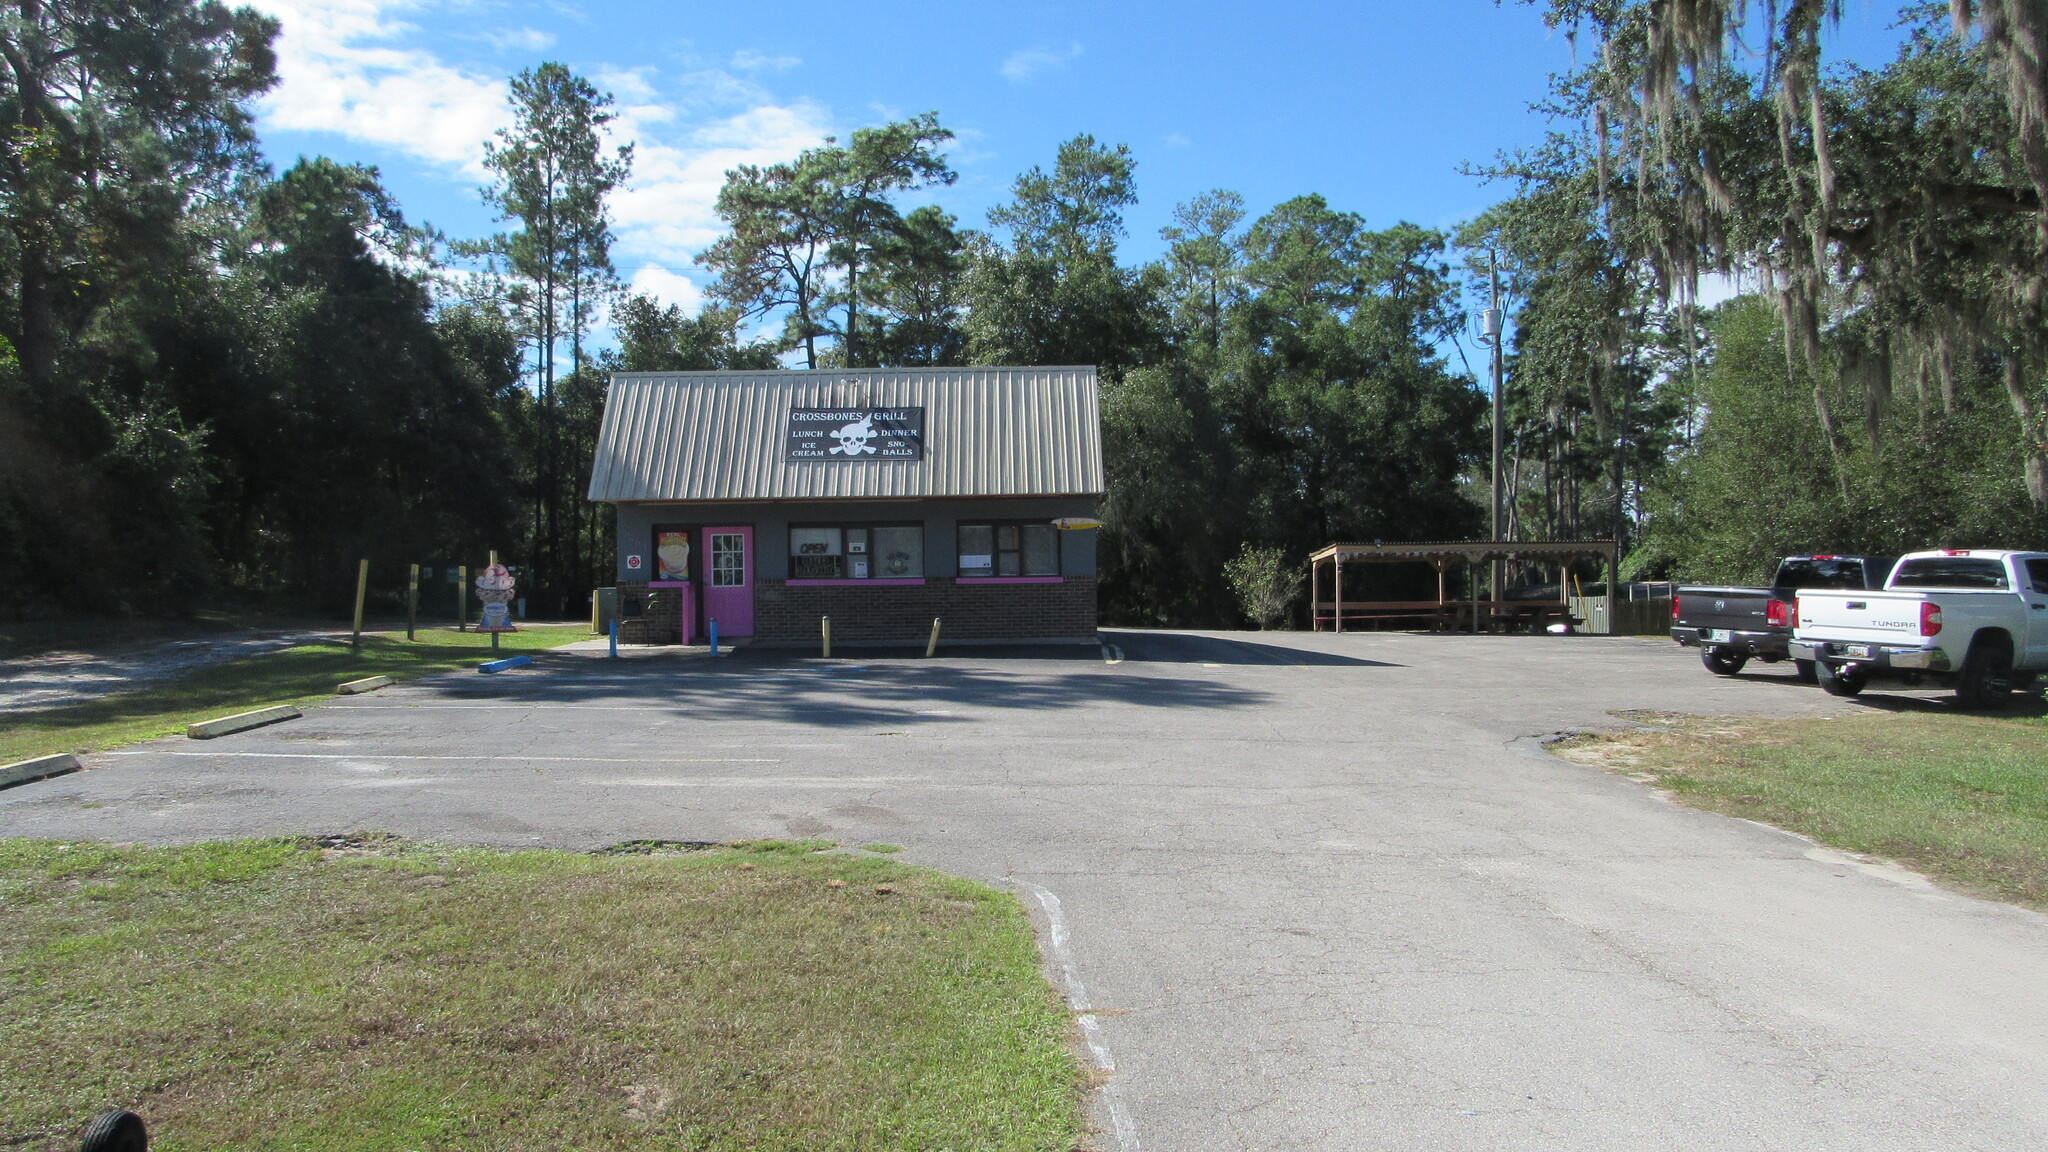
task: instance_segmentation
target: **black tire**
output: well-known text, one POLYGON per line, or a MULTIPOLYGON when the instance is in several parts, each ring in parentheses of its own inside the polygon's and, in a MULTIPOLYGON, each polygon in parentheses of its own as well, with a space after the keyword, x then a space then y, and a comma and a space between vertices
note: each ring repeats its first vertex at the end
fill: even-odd
POLYGON ((1709 646, 1704 646, 1701 650, 1702 663, 1707 670, 1717 675, 1730 676, 1739 673, 1746 664, 1749 658, 1747 653, 1731 649, 1709 646))
POLYGON ((1867 673, 1849 664, 1835 669, 1823 661, 1816 664, 1816 674, 1819 685, 1828 695, 1840 697, 1853 697, 1861 693, 1868 684, 1867 673))
POLYGON ((80 1152, 147 1152, 149 1141, 145 1126, 140 1117, 131 1112, 116 1109, 105 1112, 96 1117, 86 1129, 81 1139, 80 1152))
POLYGON ((1796 678, 1799 682, 1807 684, 1817 684, 1816 661, 1797 658, 1794 662, 1796 678))
POLYGON ((1973 642, 1955 683, 1956 702, 1964 708, 1992 710, 2002 709, 2008 704, 2013 691, 2012 651, 2010 642, 2001 637, 1979 637, 1973 642))

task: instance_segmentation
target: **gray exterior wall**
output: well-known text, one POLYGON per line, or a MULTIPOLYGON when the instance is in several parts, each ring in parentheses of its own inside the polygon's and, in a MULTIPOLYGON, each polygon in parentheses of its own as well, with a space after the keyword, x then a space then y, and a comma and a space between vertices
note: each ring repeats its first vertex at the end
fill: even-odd
MULTIPOLYGON (((629 582, 649 580, 653 562, 653 539, 656 526, 752 526, 754 534, 756 581, 788 579, 788 529, 792 524, 821 525, 870 522, 922 522, 925 529, 925 578, 957 577, 957 555, 954 544, 957 523, 990 520, 1049 520, 1060 517, 1094 517, 1097 499, 1086 496, 857 501, 841 500, 712 503, 618 503, 616 579, 629 582), (636 572, 625 567, 628 554, 640 554, 646 567, 636 572)), ((1060 532, 1062 576, 1093 577, 1096 573, 1096 531, 1072 530, 1060 532)))

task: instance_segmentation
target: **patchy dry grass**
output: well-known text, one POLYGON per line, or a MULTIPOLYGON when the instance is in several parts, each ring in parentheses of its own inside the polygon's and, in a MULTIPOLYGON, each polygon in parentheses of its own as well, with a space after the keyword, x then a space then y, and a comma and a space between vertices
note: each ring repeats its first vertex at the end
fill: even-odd
MULTIPOLYGON (((488 636, 442 629, 418 632, 418 642, 407 642, 401 634, 365 634, 360 652, 345 643, 310 644, 201 667, 133 692, 110 694, 75 704, 0 715, 0 764, 62 752, 86 753, 182 732, 193 721, 269 706, 332 697, 337 683, 382 674, 401 680, 471 667, 495 657, 488 636)), ((500 656, 542 650, 590 637, 582 625, 537 625, 501 637, 500 656)))
POLYGON ((2048 722, 2042 718, 1975 715, 1931 708, 1853 713, 1831 718, 1762 719, 1630 714, 1644 729, 1574 738, 1552 746, 1559 755, 1653 783, 1689 805, 1782 826, 1836 847, 1896 860, 1961 889, 2048 910, 2048 722))
POLYGON ((647 1148, 785 1150, 1070 1150, 1081 1140, 1081 1077, 1068 1040, 1069 1016, 1040 974, 1030 925, 1012 895, 873 856, 819 855, 817 843, 762 842, 694 851, 647 845, 623 854, 480 851, 373 841, 340 845, 265 839, 158 849, 0 840, 0 1147, 35 1152, 73 1148, 78 1127, 99 1109, 124 1105, 144 1115, 164 1152, 204 1149, 485 1149, 506 1152, 647 1148))

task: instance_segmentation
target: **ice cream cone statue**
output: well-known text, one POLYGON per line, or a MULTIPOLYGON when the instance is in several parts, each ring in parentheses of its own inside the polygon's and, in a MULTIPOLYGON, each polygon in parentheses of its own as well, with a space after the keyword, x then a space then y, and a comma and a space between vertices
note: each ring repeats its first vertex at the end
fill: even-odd
POLYGON ((475 581, 483 611, 482 621, 477 628, 478 632, 493 633, 517 632, 517 628, 511 621, 509 605, 514 596, 516 580, 504 565, 494 564, 484 569, 475 581))

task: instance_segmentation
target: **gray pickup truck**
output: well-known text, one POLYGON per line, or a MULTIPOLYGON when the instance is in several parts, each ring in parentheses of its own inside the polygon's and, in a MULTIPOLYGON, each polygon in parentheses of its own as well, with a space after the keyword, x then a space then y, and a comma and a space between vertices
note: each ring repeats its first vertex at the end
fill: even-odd
MULTIPOLYGON (((1788 658, 1796 619, 1796 599, 1800 589, 1869 589, 1882 587, 1894 563, 1894 557, 1835 555, 1808 555, 1783 558, 1770 587, 1680 586, 1673 597, 1671 637, 1682 645, 1700 648, 1703 666, 1717 675, 1731 676, 1741 671, 1751 657, 1773 664, 1788 658)), ((1812 659, 1794 659, 1799 679, 1812 684, 1817 676, 1812 659)))

